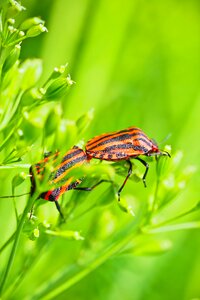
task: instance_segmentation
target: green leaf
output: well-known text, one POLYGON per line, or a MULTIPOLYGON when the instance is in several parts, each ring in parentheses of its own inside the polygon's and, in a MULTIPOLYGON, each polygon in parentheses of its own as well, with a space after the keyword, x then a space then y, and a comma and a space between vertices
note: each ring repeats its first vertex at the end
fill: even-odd
POLYGON ((60 116, 59 112, 55 109, 52 109, 48 115, 47 119, 46 119, 44 127, 45 135, 47 137, 56 132, 58 125, 59 127, 60 120, 60 116))
POLYGON ((20 173, 14 176, 12 180, 12 188, 14 191, 14 188, 18 186, 25 181, 27 177, 26 173, 22 172, 20 172, 20 173))
POLYGON ((171 240, 167 239, 154 239, 144 236, 143 236, 139 242, 134 246, 132 248, 128 248, 125 252, 126 254, 130 254, 131 253, 135 255, 159 255, 167 252, 172 249, 172 247, 173 245, 171 240))
POLYGON ((21 89, 24 91, 31 88, 32 87, 36 84, 40 77, 42 73, 43 68, 42 67, 42 60, 40 59, 26 59, 19 67, 19 71, 21 75, 21 89))
POLYGON ((193 221, 189 222, 173 224, 159 227, 157 225, 156 228, 149 226, 150 227, 145 227, 143 228, 143 232, 148 233, 154 234, 155 233, 159 233, 175 231, 182 230, 192 229, 196 229, 200 228, 200 221, 193 221))
POLYGON ((130 205, 129 202, 128 204, 125 196, 121 196, 120 194, 120 201, 118 201, 118 197, 116 195, 116 200, 119 202, 117 202, 119 207, 122 211, 127 213, 131 215, 133 217, 135 217, 135 215, 132 205, 130 205))
POLYGON ((20 138, 28 143, 28 145, 34 142, 38 137, 41 133, 41 129, 32 124, 31 120, 28 118, 23 118, 23 120, 17 132, 20 138))
MULTIPOLYGON (((111 183, 107 183, 109 185, 105 192, 100 196, 98 202, 97 201, 97 206, 104 206, 108 205, 112 202, 114 201, 115 197, 115 192, 112 184, 111 183)), ((106 183, 104 184, 106 185, 106 183)))
POLYGON ((64 119, 62 119, 59 124, 56 131, 54 144, 56 149, 67 149, 67 150, 73 146, 77 139, 77 128, 75 122, 70 120, 64 119))
POLYGON ((80 117, 76 122, 76 124, 78 132, 79 135, 86 131, 86 130, 90 124, 93 118, 94 114, 94 109, 92 109, 85 114, 80 117))
POLYGON ((19 57, 21 49, 21 47, 18 43, 18 45, 15 45, 15 46, 8 55, 5 60, 3 65, 2 69, 3 77, 5 73, 8 72, 17 61, 19 57))

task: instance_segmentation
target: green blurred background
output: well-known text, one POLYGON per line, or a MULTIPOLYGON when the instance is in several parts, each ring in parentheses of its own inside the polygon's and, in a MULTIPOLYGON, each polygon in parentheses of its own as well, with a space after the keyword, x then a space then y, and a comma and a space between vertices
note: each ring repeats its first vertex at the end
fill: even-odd
MULTIPOLYGON (((183 165, 199 165, 200 161, 199 149, 200 81, 200 2, 196 0, 168 0, 164 1, 154 0, 126 0, 122 1, 90 0, 39 0, 26 1, 22 2, 27 9, 24 14, 28 17, 40 16, 45 20, 49 33, 23 43, 21 58, 38 57, 44 60, 44 80, 54 67, 68 62, 70 75, 76 83, 63 105, 65 116, 70 119, 76 119, 91 108, 95 108, 95 116, 90 128, 84 136, 85 140, 101 133, 121 129, 134 125, 140 127, 151 137, 155 138, 161 146, 167 143, 172 145, 173 152, 180 148, 184 153, 183 165)), ((56 299, 140 300, 147 299, 157 300, 190 299, 200 299, 200 234, 198 229, 189 232, 168 234, 174 243, 173 250, 160 256, 146 257, 122 256, 109 261, 56 299)), ((69 252, 73 260, 73 244, 60 242, 48 253, 42 257, 31 276, 27 277, 21 288, 28 291, 29 286, 40 285, 43 279, 51 278, 56 267, 49 267, 50 260, 56 266, 63 266, 63 260, 59 258, 66 255, 66 264, 69 252)), ((187 205, 198 200, 200 179, 198 171, 183 194, 181 199, 187 205)), ((142 185, 138 187, 139 193, 145 196, 142 185)), ((83 217, 79 222, 85 222, 83 217)), ((150 176, 154 176, 153 169, 150 176)))
POLYGON ((45 18, 49 33, 41 36, 36 39, 27 40, 23 45, 22 57, 41 57, 44 61, 44 79, 55 66, 68 62, 71 75, 77 84, 70 93, 65 109, 66 117, 74 119, 94 106, 97 115, 93 124, 92 133, 96 134, 133 125, 140 126, 151 136, 159 142, 172 133, 171 143, 187 152, 193 163, 198 159, 198 147, 193 146, 194 136, 198 137, 199 91, 199 65, 200 61, 199 14, 199 1, 156 1, 105 1, 101 0, 93 1, 86 0, 80 1, 59 0, 55 1, 46 0, 40 1, 24 1, 29 16, 39 15, 45 18))

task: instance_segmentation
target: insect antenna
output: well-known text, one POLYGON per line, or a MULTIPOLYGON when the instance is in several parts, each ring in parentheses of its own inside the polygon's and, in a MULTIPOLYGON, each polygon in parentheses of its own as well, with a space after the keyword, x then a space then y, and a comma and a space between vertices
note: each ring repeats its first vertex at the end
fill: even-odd
POLYGON ((27 193, 26 193, 18 195, 13 195, 7 196, 9 195, 4 196, 0 196, 0 198, 11 198, 20 197, 25 195, 29 195, 30 193, 31 192, 27 193))

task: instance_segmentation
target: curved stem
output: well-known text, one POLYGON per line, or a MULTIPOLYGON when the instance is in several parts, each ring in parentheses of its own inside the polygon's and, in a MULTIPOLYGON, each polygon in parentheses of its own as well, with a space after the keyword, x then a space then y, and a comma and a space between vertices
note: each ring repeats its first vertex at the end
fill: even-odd
POLYGON ((156 181, 156 185, 154 195, 153 201, 151 209, 151 213, 150 217, 151 219, 151 215, 155 212, 156 206, 158 199, 158 193, 160 182, 160 176, 158 170, 158 159, 156 159, 156 172, 157 176, 156 181))
POLYGON ((4 250, 10 243, 11 242, 13 241, 16 233, 15 231, 6 242, 1 246, 0 251, 0 255, 4 250))
POLYGON ((38 197, 38 193, 35 193, 30 199, 27 204, 26 206, 19 222, 18 225, 14 239, 13 247, 12 247, 11 251, 7 264, 5 272, 3 276, 3 277, 0 288, 0 295, 2 294, 4 286, 6 282, 8 275, 13 263, 15 255, 19 240, 20 236, 24 223, 25 220, 28 213, 31 209, 33 204, 37 198, 38 197))

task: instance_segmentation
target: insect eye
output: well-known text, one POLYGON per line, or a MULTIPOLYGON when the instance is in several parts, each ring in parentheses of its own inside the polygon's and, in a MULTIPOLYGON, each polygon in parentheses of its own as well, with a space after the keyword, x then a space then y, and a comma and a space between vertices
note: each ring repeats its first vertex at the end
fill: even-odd
POLYGON ((151 153, 158 153, 159 151, 158 146, 154 144, 153 143, 151 153))

